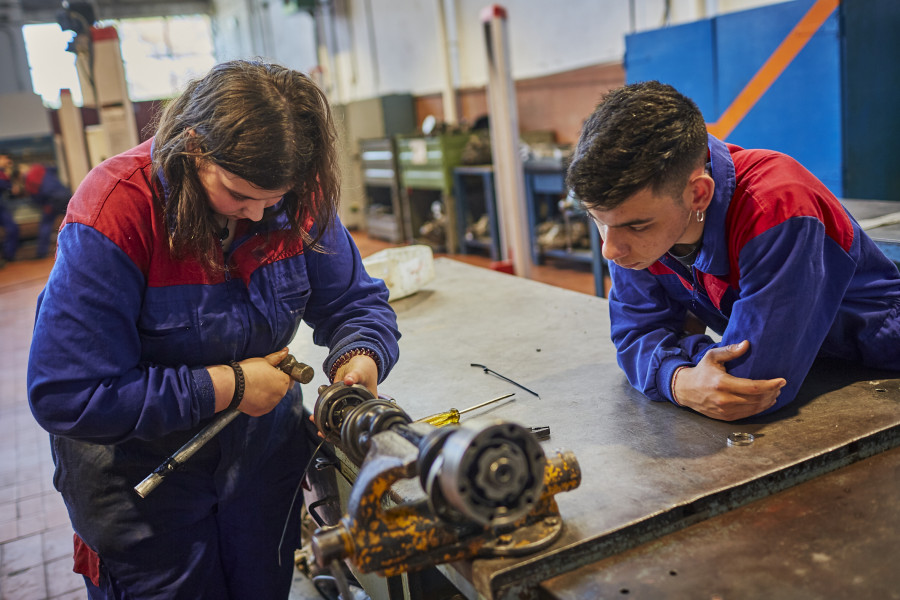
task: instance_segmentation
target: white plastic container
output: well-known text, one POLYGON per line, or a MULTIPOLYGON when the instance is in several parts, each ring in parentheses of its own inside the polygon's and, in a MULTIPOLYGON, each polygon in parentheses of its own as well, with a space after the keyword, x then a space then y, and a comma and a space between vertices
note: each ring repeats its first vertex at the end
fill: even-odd
POLYGON ((375 253, 362 260, 363 264, 370 276, 384 280, 389 292, 389 301, 397 300, 415 293, 434 278, 433 252, 430 246, 420 244, 407 246, 390 248, 375 253))

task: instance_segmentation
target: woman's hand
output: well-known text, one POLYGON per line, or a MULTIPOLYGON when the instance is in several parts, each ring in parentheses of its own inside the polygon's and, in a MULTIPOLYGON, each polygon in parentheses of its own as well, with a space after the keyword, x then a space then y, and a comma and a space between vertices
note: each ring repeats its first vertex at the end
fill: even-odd
MULTIPOLYGON (((287 393, 293 383, 292 379, 277 366, 288 354, 288 347, 263 357, 250 358, 239 362, 244 376, 244 391, 243 398, 238 407, 240 411, 251 416, 261 416, 271 411, 287 393)), ((224 410, 229 406, 233 397, 235 385, 234 370, 228 365, 217 365, 208 368, 216 391, 216 413, 224 410)))
POLYGON ((339 368, 335 375, 334 382, 341 381, 346 385, 353 385, 358 383, 366 387, 377 398, 378 369, 376 362, 371 357, 364 354, 353 356, 353 357, 339 368))

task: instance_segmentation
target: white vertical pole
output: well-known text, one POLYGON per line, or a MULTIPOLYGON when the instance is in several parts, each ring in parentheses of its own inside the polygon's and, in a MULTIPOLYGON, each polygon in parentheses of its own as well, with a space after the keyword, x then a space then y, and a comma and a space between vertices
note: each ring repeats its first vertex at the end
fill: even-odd
POLYGON ((444 122, 454 126, 458 123, 457 99, 453 74, 453 63, 451 55, 450 40, 446 15, 447 6, 444 0, 437 0, 437 6, 439 42, 443 65, 443 76, 444 82, 442 96, 444 115, 444 122))
POLYGON ((70 89, 60 89, 61 106, 58 113, 67 174, 67 184, 73 192, 85 177, 90 169, 86 145, 83 122, 79 108, 74 105, 70 89))
POLYGON ((488 64, 488 93, 490 126, 495 186, 501 235, 501 248, 504 260, 511 260, 514 272, 518 276, 529 277, 531 272, 530 238, 524 189, 524 172, 519 147, 518 117, 514 84, 511 73, 506 25, 507 12, 501 5, 491 5, 482 10, 481 19, 484 27, 488 64))
MULTIPOLYGON (((92 27, 89 33, 93 46, 89 75, 94 84, 93 88, 96 93, 95 100, 99 115, 99 119, 106 136, 110 155, 118 154, 136 146, 139 142, 136 120, 133 107, 128 93, 118 34, 114 27, 92 27)), ((82 90, 90 86, 82 84, 82 90)))

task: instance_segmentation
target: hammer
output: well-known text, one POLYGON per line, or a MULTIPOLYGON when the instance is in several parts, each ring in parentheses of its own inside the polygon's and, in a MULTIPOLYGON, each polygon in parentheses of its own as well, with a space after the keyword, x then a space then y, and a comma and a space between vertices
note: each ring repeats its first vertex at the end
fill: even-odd
MULTIPOLYGON (((226 426, 236 418, 240 412, 236 407, 222 412, 142 481, 134 489, 141 498, 145 498, 171 473, 181 466, 203 446, 226 426)), ((294 380, 304 385, 312 380, 314 373, 313 367, 299 362, 289 353, 276 367, 287 374, 294 380)))

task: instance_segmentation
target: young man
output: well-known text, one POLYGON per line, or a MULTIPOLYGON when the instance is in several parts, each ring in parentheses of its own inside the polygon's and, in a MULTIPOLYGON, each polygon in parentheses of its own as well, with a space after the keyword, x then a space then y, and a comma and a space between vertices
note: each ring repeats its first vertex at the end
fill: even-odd
POLYGON ((704 118, 694 103, 670 86, 653 81, 626 86, 608 94, 585 123, 566 180, 599 228, 612 277, 610 300, 611 331, 620 364, 632 385, 653 400, 668 400, 720 420, 734 420, 776 410, 794 399, 816 356, 838 357, 874 367, 900 370, 900 274, 825 186, 791 157, 772 151, 742 149, 707 134, 704 118), (692 315, 722 337, 718 343, 705 334, 687 332, 692 315))

